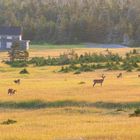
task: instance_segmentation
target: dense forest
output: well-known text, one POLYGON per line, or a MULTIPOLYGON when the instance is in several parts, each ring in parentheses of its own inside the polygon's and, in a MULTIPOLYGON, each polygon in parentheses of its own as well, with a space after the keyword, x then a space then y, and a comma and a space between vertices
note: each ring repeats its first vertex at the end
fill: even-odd
POLYGON ((113 43, 136 44, 140 43, 140 0, 0 0, 0 26, 8 26, 6 25, 15 26, 21 26, 23 30, 23 35, 24 39, 29 39, 35 41, 45 41, 53 43, 67 43, 90 42, 98 42, 113 43))

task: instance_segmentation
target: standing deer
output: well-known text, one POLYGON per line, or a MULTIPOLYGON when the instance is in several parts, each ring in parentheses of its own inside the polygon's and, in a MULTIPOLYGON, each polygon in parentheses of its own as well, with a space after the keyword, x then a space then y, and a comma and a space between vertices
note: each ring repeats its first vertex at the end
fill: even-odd
POLYGON ((118 76, 117 74, 117 78, 122 78, 122 74, 121 72, 118 76))
POLYGON ((93 87, 97 84, 101 84, 101 87, 104 81, 105 77, 104 75, 100 76, 103 78, 101 79, 97 79, 93 80, 93 87))
POLYGON ((8 94, 10 95, 14 95, 17 91, 13 89, 9 88, 11 89, 8 89, 8 94))

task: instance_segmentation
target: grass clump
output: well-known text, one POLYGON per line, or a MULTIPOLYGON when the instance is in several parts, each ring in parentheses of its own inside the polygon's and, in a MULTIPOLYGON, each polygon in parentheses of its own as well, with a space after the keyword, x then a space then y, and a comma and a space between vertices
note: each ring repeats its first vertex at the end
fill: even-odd
POLYGON ((74 72, 75 75, 81 74, 81 72, 79 71, 74 72))
POLYGON ((20 71, 20 74, 28 74, 30 73, 26 70, 28 69, 24 69, 20 71))
POLYGON ((131 117, 140 117, 140 109, 139 108, 135 110, 134 113, 129 115, 131 117))
POLYGON ((17 121, 9 119, 7 120, 2 122, 1 124, 4 125, 8 125, 17 123, 17 121))
POLYGON ((86 83, 82 81, 77 84, 83 85, 81 84, 86 84, 86 83))

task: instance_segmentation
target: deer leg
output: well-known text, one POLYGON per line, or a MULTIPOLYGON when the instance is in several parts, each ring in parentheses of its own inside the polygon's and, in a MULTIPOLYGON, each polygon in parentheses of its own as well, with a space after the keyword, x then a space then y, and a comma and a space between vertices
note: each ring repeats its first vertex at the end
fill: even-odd
POLYGON ((103 81, 101 84, 102 87, 103 83, 103 81))
POLYGON ((96 84, 95 82, 93 85, 93 88, 96 84))

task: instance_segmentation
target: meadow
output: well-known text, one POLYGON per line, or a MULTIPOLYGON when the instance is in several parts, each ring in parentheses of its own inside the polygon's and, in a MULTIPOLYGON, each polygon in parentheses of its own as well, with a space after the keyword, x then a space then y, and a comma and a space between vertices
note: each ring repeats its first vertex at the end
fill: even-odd
MULTIPOLYGON (((140 117, 129 117, 129 114, 133 113, 135 109, 139 108, 140 104, 140 78, 137 77, 140 72, 135 71, 131 72, 121 71, 123 74, 123 79, 117 79, 116 77, 120 71, 109 71, 98 70, 94 72, 87 72, 76 75, 72 73, 59 73, 60 66, 55 66, 35 67, 31 66, 27 67, 29 74, 25 75, 18 74, 22 68, 13 68, 1 62, 0 65, 0 134, 0 140, 140 140, 140 117), (102 88, 99 84, 93 88, 92 83, 93 79, 100 78, 101 74, 105 74, 106 78, 102 88), (17 93, 11 97, 7 93, 7 88, 12 88, 17 89, 17 93), (9 119, 17 121, 16 123, 7 125, 1 123, 9 119), (19 78, 21 79, 21 85, 17 85, 12 81, 19 78)), ((68 51, 66 48, 56 49, 40 49, 32 47, 30 51, 30 57, 39 56, 43 56, 45 57, 50 56, 57 57, 61 53, 68 51)), ((104 53, 106 49, 85 48, 79 47, 81 48, 72 47, 78 54, 82 54, 86 52, 104 53)), ((130 48, 122 48, 120 49, 110 49, 111 52, 118 53, 123 56, 132 49, 130 48)), ((7 59, 7 52, 0 52, 0 60, 7 59)))

